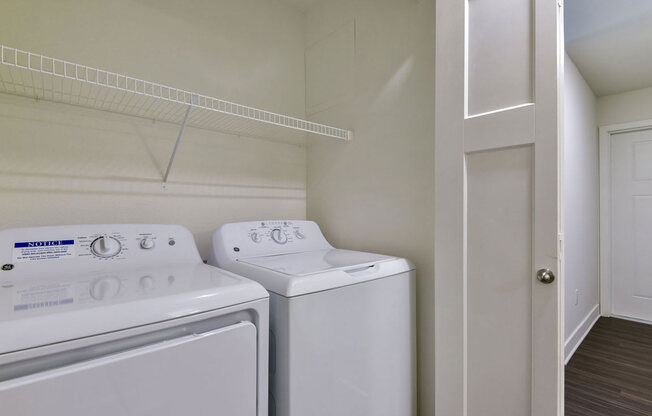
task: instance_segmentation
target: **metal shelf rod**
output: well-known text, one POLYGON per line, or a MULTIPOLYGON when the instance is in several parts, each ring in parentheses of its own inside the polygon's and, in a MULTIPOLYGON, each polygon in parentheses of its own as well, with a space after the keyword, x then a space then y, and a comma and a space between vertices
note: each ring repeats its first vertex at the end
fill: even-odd
POLYGON ((191 103, 188 107, 183 120, 173 151, 170 158, 166 172, 164 176, 162 185, 164 189, 166 189, 169 176, 173 163, 175 158, 188 121, 188 119, 193 107, 194 100, 195 99, 191 98, 191 103))

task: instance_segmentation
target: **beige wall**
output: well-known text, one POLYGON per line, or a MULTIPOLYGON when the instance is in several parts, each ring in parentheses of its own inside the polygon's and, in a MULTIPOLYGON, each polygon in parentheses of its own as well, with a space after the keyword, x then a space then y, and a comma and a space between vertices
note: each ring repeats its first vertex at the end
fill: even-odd
POLYGON ((221 223, 256 218, 305 218, 307 201, 309 218, 319 222, 333 245, 406 257, 415 262, 418 268, 419 406, 421 415, 434 415, 434 262, 433 258, 434 154, 434 0, 332 0, 321 2, 305 14, 273 0, 194 0, 115 0, 111 1, 33 0, 9 2, 0 14, 0 43, 148 80, 301 117, 307 114, 314 120, 355 129, 355 139, 348 144, 313 137, 308 152, 302 147, 188 128, 166 191, 162 190, 161 182, 179 127, 136 118, 0 94, 0 228, 71 223, 155 222, 184 224, 196 235, 202 256, 206 257, 210 232, 221 223))
MULTIPOLYGON (((206 257, 210 232, 223 222, 261 218, 305 218, 306 150, 302 147, 188 128, 165 192, 161 182, 179 127, 151 121, 1 94, 0 101, 0 228, 73 223, 159 222, 184 224, 196 234, 202 256, 206 257)), ((305 114, 304 45, 304 14, 273 0, 198 0, 185 2, 172 0, 87 0, 27 0, 4 2, 0 18, 0 40, 2 44, 84 64, 304 118, 305 114)))
POLYGON ((307 12, 307 68, 311 68, 309 59, 331 65, 332 70, 327 73, 307 71, 307 89, 309 109, 316 109, 311 118, 340 124, 355 129, 354 141, 344 145, 320 140, 311 142, 308 151, 308 218, 319 222, 331 244, 345 248, 377 252, 407 257, 417 264, 419 404, 420 415, 434 415, 434 103, 435 59, 434 55, 435 13, 434 0, 331 0, 307 12), (319 90, 312 84, 328 78, 329 90, 319 90), (341 58, 353 55, 349 64, 341 58))
POLYGON ((652 88, 647 88, 623 93, 600 97, 597 102, 597 117, 599 126, 603 126, 623 123, 635 121, 652 120, 652 88))

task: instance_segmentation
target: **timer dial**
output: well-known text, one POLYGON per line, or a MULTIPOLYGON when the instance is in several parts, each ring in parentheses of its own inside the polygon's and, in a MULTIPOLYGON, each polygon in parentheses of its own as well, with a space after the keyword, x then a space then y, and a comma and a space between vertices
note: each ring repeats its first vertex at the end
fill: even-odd
POLYGON ((91 252, 95 255, 102 258, 109 258, 114 256, 121 252, 121 243, 116 239, 106 235, 104 235, 94 240, 91 244, 91 252))
POLYGON ((276 228, 271 231, 271 236, 272 240, 278 244, 283 244, 287 243, 288 239, 286 234, 279 228, 276 228))

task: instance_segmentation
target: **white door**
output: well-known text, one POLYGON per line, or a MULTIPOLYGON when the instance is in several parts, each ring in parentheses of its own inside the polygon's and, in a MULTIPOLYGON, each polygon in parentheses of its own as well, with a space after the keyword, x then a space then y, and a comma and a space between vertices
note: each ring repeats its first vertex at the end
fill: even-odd
POLYGON ((437 4, 436 195, 435 217, 436 407, 438 416, 548 416, 561 414, 563 392, 560 263, 559 195, 560 77, 563 68, 562 13, 558 0, 439 0, 437 4), (536 278, 539 269, 549 269, 557 278, 549 284, 536 278))
POLYGON ((611 183, 612 209, 611 236, 612 259, 612 314, 627 317, 652 321, 652 130, 642 130, 611 135, 611 165, 612 179, 611 183))

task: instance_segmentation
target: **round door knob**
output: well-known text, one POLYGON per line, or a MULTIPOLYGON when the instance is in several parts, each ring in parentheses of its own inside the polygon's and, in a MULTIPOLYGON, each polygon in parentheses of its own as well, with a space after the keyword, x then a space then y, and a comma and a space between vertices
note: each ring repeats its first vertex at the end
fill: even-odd
POLYGON ((143 249, 152 249, 155 245, 154 241, 152 238, 148 237, 144 237, 140 242, 140 247, 143 249))
POLYGON ((98 238, 91 243, 91 250, 93 254, 99 257, 106 258, 112 257, 118 254, 121 250, 121 246, 120 242, 116 239, 109 236, 105 235, 98 238))
POLYGON ((281 229, 277 228, 271 231, 271 237, 273 241, 279 244, 283 244, 287 243, 287 236, 281 229))
POLYGON ((117 278, 113 277, 105 277, 99 279, 92 283, 90 290, 90 294, 93 299, 100 301, 106 299, 110 299, 114 297, 119 293, 120 289, 120 282, 117 278))
POLYGON ((555 281, 555 276, 551 269, 544 268, 537 271, 537 279, 541 282, 545 284, 549 284, 555 281))

